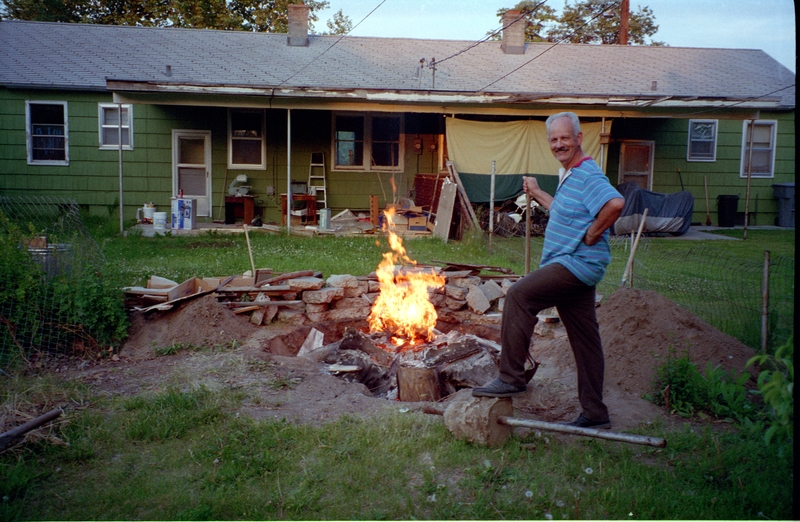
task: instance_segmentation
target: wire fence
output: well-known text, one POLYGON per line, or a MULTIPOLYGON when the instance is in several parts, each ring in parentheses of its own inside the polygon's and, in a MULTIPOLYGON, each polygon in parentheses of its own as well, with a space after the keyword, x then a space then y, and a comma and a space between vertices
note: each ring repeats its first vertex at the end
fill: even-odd
POLYGON ((60 355, 97 349, 97 343, 76 313, 76 303, 89 275, 97 273, 106 263, 104 255, 83 224, 78 204, 74 200, 43 197, 0 197, 0 368, 6 368, 19 359, 27 360, 43 353, 60 355))
MULTIPOLYGON (((768 353, 774 353, 775 349, 788 341, 793 331, 794 319, 794 258, 785 256, 746 258, 708 247, 703 241, 691 246, 686 241, 674 242, 669 239, 643 236, 638 243, 631 272, 624 284, 633 288, 653 291, 666 297, 716 328, 759 351, 762 345, 762 323, 766 317, 766 347, 768 353), (768 283, 765 290, 763 283, 766 275, 768 283)), ((612 236, 610 241, 612 260, 605 277, 596 290, 606 298, 623 285, 625 270, 632 246, 630 236, 612 236)), ((524 259, 525 241, 495 239, 492 250, 517 262, 524 259)), ((539 266, 542 237, 533 238, 536 245, 531 261, 531 270, 539 266)))

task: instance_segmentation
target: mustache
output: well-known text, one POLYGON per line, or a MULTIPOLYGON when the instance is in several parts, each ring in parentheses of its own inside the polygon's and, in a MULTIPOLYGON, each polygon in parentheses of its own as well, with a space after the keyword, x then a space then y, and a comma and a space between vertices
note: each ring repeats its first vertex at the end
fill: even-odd
POLYGON ((564 152, 569 150, 569 148, 567 147, 560 147, 552 149, 554 150, 552 151, 556 152, 564 152))

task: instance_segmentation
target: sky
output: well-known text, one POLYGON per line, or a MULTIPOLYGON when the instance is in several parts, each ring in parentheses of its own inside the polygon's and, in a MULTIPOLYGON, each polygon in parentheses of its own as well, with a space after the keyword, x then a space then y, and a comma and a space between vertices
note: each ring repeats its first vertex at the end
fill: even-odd
MULTIPOLYGON (((792 71, 796 73, 796 42, 795 9, 794 0, 648 0, 644 2, 630 0, 630 10, 635 13, 642 7, 650 7, 659 29, 650 39, 678 47, 732 48, 761 49, 792 71)), ((327 30, 326 23, 340 9, 357 27, 349 34, 356 36, 404 37, 478 41, 501 26, 496 14, 499 8, 511 8, 519 0, 329 0, 330 8, 319 12, 319 21, 315 26, 317 33, 327 30)), ((566 0, 549 0, 548 4, 559 12, 566 0)), ((576 0, 568 0, 572 6, 576 0)))

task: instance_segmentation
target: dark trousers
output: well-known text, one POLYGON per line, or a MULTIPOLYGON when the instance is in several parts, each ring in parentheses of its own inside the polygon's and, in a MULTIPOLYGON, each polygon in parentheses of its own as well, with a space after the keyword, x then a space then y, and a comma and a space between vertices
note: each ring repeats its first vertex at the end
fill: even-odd
POLYGON ((608 420, 608 410, 603 401, 604 358, 595 307, 595 287, 584 284, 565 267, 556 262, 527 274, 508 289, 505 301, 501 329, 500 379, 504 382, 517 386, 525 385, 524 367, 538 313, 547 308, 555 306, 567 333, 577 366, 578 394, 585 418, 598 421, 608 420))

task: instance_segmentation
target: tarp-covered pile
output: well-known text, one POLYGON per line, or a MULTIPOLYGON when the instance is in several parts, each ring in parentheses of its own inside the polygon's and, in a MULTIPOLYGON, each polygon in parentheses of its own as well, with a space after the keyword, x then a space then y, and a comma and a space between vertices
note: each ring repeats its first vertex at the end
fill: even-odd
POLYGON ((648 208, 648 212, 643 229, 643 233, 652 233, 663 232, 678 236, 686 233, 690 227, 693 210, 694 198, 690 192, 686 191, 670 194, 664 194, 648 191, 641 188, 635 183, 625 183, 616 187, 625 199, 625 204, 621 215, 613 226, 612 232, 616 235, 628 234, 638 230, 644 211, 648 208))

